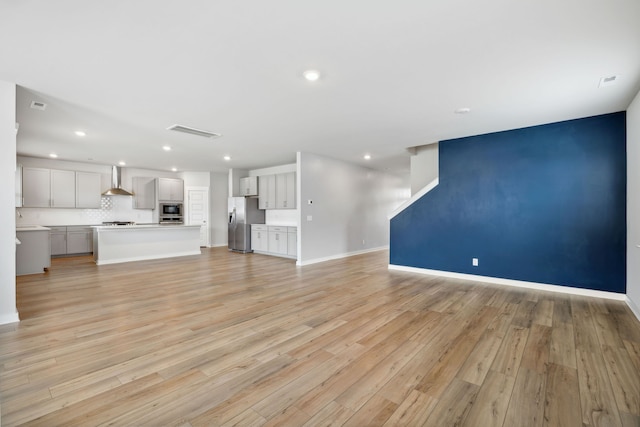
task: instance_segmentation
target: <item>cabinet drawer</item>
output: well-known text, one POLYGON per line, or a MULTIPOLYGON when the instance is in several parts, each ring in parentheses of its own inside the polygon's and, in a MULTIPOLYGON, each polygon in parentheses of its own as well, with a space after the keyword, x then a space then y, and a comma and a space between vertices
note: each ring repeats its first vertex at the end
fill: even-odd
POLYGON ((253 224, 251 227, 252 231, 268 231, 268 226, 264 225, 258 225, 253 224))
POLYGON ((287 227, 288 234, 289 233, 297 233, 297 227, 292 227, 291 226, 287 227))
POLYGON ((268 231, 273 232, 287 232, 287 227, 283 226, 268 226, 268 231))

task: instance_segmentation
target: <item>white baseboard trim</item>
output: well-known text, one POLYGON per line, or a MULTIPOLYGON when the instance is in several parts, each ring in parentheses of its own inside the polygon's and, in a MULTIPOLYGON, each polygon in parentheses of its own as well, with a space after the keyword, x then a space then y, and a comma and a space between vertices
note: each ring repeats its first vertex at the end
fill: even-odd
POLYGON ((208 247, 210 248, 219 247, 223 247, 228 246, 228 243, 218 243, 216 244, 212 244, 208 247))
POLYGON ((523 281, 510 279, 496 278, 492 277, 450 272, 389 264, 389 270, 393 270, 445 277, 471 281, 488 283, 523 288, 547 291, 561 293, 585 296, 623 301, 627 298, 625 294, 580 288, 566 286, 523 281))
POLYGON ((177 257, 195 255, 200 255, 203 253, 199 250, 197 251, 179 252, 177 253, 163 254, 147 256, 142 256, 125 258, 121 258, 106 260, 100 260, 96 261, 96 265, 104 265, 120 263, 129 262, 149 260, 177 257))
POLYGON ((625 302, 626 302, 628 306, 639 321, 640 321, 640 308, 627 296, 625 296, 625 302))
POLYGON ((304 266, 324 262, 359 255, 382 250, 389 250, 389 245, 368 249, 339 254, 321 258, 317 258, 303 261, 298 260, 296 263, 297 266, 304 266))
POLYGON ((20 321, 19 314, 17 311, 15 313, 9 314, 0 315, 0 325, 19 322, 20 321))

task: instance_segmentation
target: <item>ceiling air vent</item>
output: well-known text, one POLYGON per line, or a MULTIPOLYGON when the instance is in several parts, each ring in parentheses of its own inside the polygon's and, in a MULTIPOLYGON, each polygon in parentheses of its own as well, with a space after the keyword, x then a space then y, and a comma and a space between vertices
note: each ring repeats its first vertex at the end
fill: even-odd
POLYGON ((43 111, 46 109, 47 105, 47 104, 42 102, 36 101, 32 101, 30 105, 30 108, 39 110, 43 111))
POLYGON ((200 136, 208 138, 216 138, 221 136, 221 134, 216 133, 208 131, 180 125, 176 124, 167 128, 167 130, 171 130, 184 133, 200 136))

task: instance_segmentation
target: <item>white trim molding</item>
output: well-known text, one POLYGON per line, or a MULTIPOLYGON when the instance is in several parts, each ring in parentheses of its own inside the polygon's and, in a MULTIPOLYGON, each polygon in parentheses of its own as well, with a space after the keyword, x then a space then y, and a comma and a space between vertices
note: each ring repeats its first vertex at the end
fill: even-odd
POLYGON ((625 301, 630 309, 639 321, 640 321, 640 308, 637 306, 635 304, 628 296, 625 296, 625 301))
POLYGON ((623 301, 628 300, 625 294, 565 286, 532 282, 475 275, 411 267, 389 264, 389 270, 393 270, 409 272, 457 279, 471 281, 488 283, 523 288, 562 293, 623 301))
POLYGON ((427 193, 429 192, 439 185, 439 178, 437 178, 432 181, 426 186, 416 193, 408 200, 403 203, 397 208, 389 214, 388 219, 391 219, 406 209, 418 200, 427 193))
POLYGON ((304 266, 318 263, 328 261, 345 258, 349 257, 363 254, 373 252, 384 250, 388 250, 390 246, 386 246, 378 247, 374 248, 351 252, 333 255, 331 256, 303 261, 298 260, 296 263, 296 266, 304 266))
POLYGON ((19 314, 17 311, 14 313, 0 316, 0 325, 8 324, 13 323, 20 322, 19 314))

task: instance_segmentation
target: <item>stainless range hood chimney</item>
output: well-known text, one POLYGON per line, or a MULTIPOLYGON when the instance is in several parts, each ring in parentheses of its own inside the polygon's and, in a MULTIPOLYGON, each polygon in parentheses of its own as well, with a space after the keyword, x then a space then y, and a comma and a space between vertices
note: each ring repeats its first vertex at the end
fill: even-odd
POLYGON ((112 166, 112 188, 101 194, 107 196, 115 195, 132 196, 133 194, 123 189, 121 183, 121 168, 117 166, 112 166))

